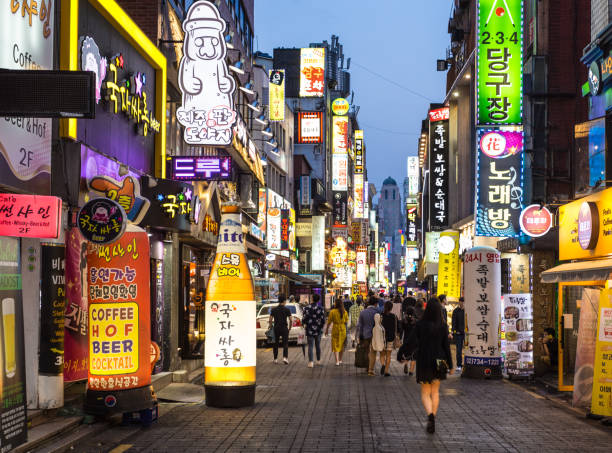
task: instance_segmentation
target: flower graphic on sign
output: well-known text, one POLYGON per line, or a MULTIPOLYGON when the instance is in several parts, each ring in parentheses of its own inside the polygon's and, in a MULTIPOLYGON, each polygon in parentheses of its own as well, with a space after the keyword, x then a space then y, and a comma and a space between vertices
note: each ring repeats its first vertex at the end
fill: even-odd
POLYGON ((511 156, 522 151, 523 143, 522 134, 521 132, 499 131, 494 131, 483 134, 480 143, 480 147, 483 153, 489 157, 496 159, 511 156))

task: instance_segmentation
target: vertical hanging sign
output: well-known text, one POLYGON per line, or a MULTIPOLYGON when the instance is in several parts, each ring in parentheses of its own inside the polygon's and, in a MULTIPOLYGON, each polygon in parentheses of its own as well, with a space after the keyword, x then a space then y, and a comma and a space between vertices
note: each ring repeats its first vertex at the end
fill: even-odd
POLYGON ((285 70, 269 70, 269 117, 270 121, 284 121, 285 105, 285 70))
POLYGON ((323 97, 325 86, 325 48, 302 48, 300 54, 300 84, 299 97, 323 97))
POLYGON ((42 267, 45 271, 41 281, 41 322, 39 350, 39 373, 44 374, 57 375, 62 374, 64 365, 65 308, 66 304, 65 271, 65 248, 64 244, 43 243, 41 255, 42 267))
POLYGON ((447 231, 441 233, 438 243, 439 254, 438 263, 438 276, 437 295, 445 294, 448 298, 456 299, 460 297, 460 277, 459 254, 459 231, 447 231))
POLYGON ((479 129, 478 134, 478 173, 476 235, 481 236, 506 237, 517 237, 520 233, 520 218, 523 207, 523 132, 509 131, 498 131, 479 129))
POLYGON ((477 81, 477 125, 484 125, 521 124, 522 120, 523 62, 523 0, 479 0, 478 6, 477 81))
POLYGON ((354 169, 355 174, 362 174, 364 169, 364 159, 363 140, 364 140, 363 135, 363 130, 356 130, 354 135, 355 137, 355 162, 354 166, 355 170, 354 169))
POLYGON ((430 196, 429 209, 430 227, 433 229, 445 229, 448 225, 449 212, 448 201, 449 179, 449 146, 448 142, 449 132, 449 107, 429 111, 429 140, 430 144, 429 163, 430 172, 429 185, 429 198, 430 196))

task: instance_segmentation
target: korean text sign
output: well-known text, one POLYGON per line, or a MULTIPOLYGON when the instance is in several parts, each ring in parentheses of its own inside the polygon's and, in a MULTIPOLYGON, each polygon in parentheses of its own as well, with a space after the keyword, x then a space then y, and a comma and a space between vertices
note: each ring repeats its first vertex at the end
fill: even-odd
POLYGON ((523 0, 508 0, 501 2, 494 0, 479 0, 478 5, 477 82, 477 125, 506 124, 521 124, 522 120, 523 58, 522 52, 523 44, 523 0))
POLYGON ((475 247, 465 252, 464 259, 464 284, 465 310, 467 319, 468 341, 467 350, 465 354, 465 365, 490 366, 501 366, 501 355, 499 347, 499 321, 501 305, 501 257, 498 251, 489 247, 475 247))
POLYGON ((325 48, 302 48, 300 54, 300 84, 299 97, 323 97, 325 86, 325 48))
POLYGON ((429 203, 430 223, 431 228, 438 229, 444 228, 448 225, 449 211, 448 201, 449 179, 449 134, 448 107, 430 111, 429 137, 430 147, 429 159, 430 177, 430 185, 429 189, 430 199, 429 203))
POLYGON ((355 133, 355 174, 362 174, 364 169, 364 139, 363 130, 356 130, 355 133))
POLYGON ((285 105, 285 71, 281 69, 282 70, 269 70, 269 117, 270 121, 284 121, 285 105))
POLYGON ((438 278, 437 295, 444 294, 451 298, 460 298, 460 282, 459 249, 459 231, 446 231, 441 233, 439 243, 446 241, 455 243, 452 249, 445 250, 446 253, 439 249, 438 266, 438 278))
POLYGON ((61 219, 61 210, 62 202, 60 198, 51 196, 25 195, 13 194, 0 194, 0 236, 30 237, 39 238, 58 238, 61 219))
POLYGON ((406 207, 407 222, 406 223, 407 226, 406 231, 406 247, 417 247, 417 214, 418 204, 407 204, 406 207))
POLYGON ((333 116, 332 121, 332 126, 333 154, 348 154, 348 116, 333 116))
POLYGON ((105 245, 89 245, 87 252, 87 273, 89 312, 89 362, 88 387, 92 390, 110 391, 141 387, 151 384, 150 338, 150 286, 149 241, 145 231, 128 231, 118 241, 105 245))
POLYGON ((605 289, 601 291, 599 304, 598 323, 594 369, 591 411, 592 413, 606 416, 612 416, 612 310, 612 295, 610 289, 605 289))
POLYGON ((504 365, 507 373, 512 375, 527 376, 534 373, 533 350, 533 315, 532 296, 529 292, 522 294, 507 294, 503 296, 503 315, 502 319, 504 334, 505 337, 502 343, 505 355, 504 365))
POLYGON ((477 236, 517 237, 520 232, 520 217, 523 206, 523 132, 507 131, 478 130, 478 162, 477 211, 476 232, 477 236))

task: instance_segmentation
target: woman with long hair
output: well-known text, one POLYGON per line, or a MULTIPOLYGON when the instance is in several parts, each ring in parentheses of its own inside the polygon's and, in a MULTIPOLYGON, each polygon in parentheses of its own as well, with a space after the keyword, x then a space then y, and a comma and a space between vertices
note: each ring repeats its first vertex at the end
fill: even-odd
POLYGON ((332 331, 331 346, 336 359, 336 365, 339 366, 342 362, 342 357, 344 350, 344 345, 346 338, 346 324, 348 320, 348 314, 344 307, 343 302, 340 298, 337 298, 335 302, 335 308, 330 311, 327 322, 325 334, 327 335, 331 324, 332 326, 332 331))
POLYGON ((416 326, 418 319, 415 308, 416 306, 416 300, 412 297, 407 297, 404 301, 402 312, 403 314, 403 331, 404 329, 403 343, 398 352, 398 361, 404 364, 404 373, 409 375, 409 377, 413 376, 415 370, 416 362, 415 360, 417 347, 415 335, 411 335, 416 326))
POLYGON ((384 311, 382 317, 382 325, 385 330, 385 342, 384 349, 380 352, 381 370, 381 374, 386 377, 390 376, 390 364, 392 352, 394 348, 394 341, 398 331, 398 320, 395 314, 392 312, 394 303, 390 301, 386 301, 384 305, 384 311))
POLYGON ((437 298, 432 296, 427 303, 422 319, 417 322, 414 332, 418 345, 416 356, 416 373, 417 381, 421 386, 421 397, 424 408, 428 416, 427 433, 435 433, 435 416, 438 410, 440 381, 446 379, 447 372, 454 373, 449 343, 448 326, 442 321, 442 308, 437 298))

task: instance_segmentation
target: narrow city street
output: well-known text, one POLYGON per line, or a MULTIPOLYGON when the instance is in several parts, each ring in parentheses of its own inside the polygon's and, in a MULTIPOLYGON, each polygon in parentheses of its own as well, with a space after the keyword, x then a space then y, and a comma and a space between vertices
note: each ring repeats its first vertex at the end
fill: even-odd
POLYGON ((265 452, 390 452, 417 451, 510 451, 514 452, 581 451, 610 451, 612 432, 565 409, 557 407, 545 398, 506 381, 474 381, 452 376, 442 385, 440 408, 434 435, 427 434, 418 385, 405 375, 397 362, 392 364, 392 377, 369 377, 353 366, 354 353, 348 352, 344 365, 334 366, 328 340, 324 340, 324 366, 308 369, 300 347, 290 347, 290 365, 273 364, 271 349, 258 349, 257 394, 255 406, 241 409, 213 409, 201 404, 162 404, 160 419, 149 428, 117 427, 73 447, 75 452, 222 452, 226 451, 265 452))

